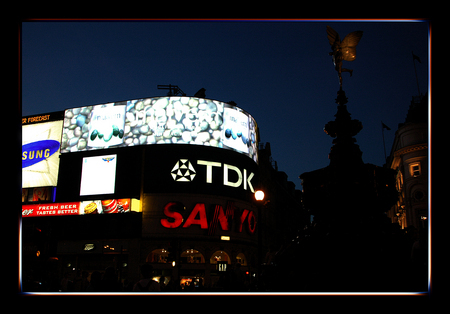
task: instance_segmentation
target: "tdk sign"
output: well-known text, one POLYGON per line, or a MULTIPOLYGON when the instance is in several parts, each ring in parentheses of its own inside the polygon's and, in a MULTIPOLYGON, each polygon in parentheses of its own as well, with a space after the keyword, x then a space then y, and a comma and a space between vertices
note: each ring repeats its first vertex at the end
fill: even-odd
POLYGON ((189 182, 193 180, 195 178, 196 172, 192 165, 188 160, 189 159, 180 159, 175 165, 172 169, 171 174, 174 180, 176 181, 189 182))
POLYGON ((43 140, 40 141, 29 143, 22 146, 22 168, 28 167, 48 158, 49 157, 59 150, 60 146, 59 142, 55 140, 43 140))
MULTIPOLYGON (((241 187, 245 190, 249 190, 254 194, 254 189, 251 181, 254 176, 253 172, 248 173, 247 169, 239 169, 238 167, 228 164, 214 161, 200 160, 196 160, 196 167, 205 167, 206 171, 206 176, 203 180, 209 184, 213 183, 214 177, 213 170, 220 168, 223 175, 223 185, 237 188, 241 187), (230 179, 233 175, 234 180, 230 179)), ((195 178, 198 173, 188 159, 179 159, 172 169, 171 174, 175 181, 186 182, 190 182, 195 178)), ((202 178, 198 179, 202 180, 202 178)))

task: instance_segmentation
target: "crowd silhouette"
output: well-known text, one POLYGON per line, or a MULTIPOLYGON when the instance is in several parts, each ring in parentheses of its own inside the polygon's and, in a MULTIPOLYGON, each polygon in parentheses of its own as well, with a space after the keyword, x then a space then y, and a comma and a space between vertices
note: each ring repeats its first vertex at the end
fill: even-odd
POLYGON ((306 234, 270 255, 270 260, 266 257, 257 277, 243 271, 240 264, 229 264, 226 271, 220 272, 206 284, 201 276, 190 280, 156 275, 151 264, 145 264, 140 267, 141 278, 136 281, 130 280, 113 267, 108 267, 103 271, 89 271, 84 270, 68 271, 60 277, 56 271, 47 270, 39 274, 31 269, 25 269, 21 284, 21 292, 186 292, 256 292, 260 291, 289 292, 406 292, 428 291, 428 233, 426 229, 418 230, 411 228, 407 233, 394 230, 385 234, 384 239, 378 237, 367 237, 341 236, 306 234))
POLYGON ((204 286, 204 281, 202 277, 195 278, 195 281, 177 280, 164 276, 160 276, 157 282, 153 268, 151 264, 144 264, 140 266, 141 279, 135 282, 127 279, 119 280, 119 271, 112 267, 108 267, 103 271, 94 271, 90 273, 84 270, 71 271, 65 272, 60 279, 55 272, 47 272, 44 278, 38 278, 31 272, 23 279, 22 286, 22 292, 83 292, 87 293, 112 292, 214 292, 236 292, 257 291, 257 285, 255 280, 252 281, 250 276, 241 270, 241 266, 238 262, 236 265, 230 265, 225 272, 222 272, 218 279, 208 287, 204 286))

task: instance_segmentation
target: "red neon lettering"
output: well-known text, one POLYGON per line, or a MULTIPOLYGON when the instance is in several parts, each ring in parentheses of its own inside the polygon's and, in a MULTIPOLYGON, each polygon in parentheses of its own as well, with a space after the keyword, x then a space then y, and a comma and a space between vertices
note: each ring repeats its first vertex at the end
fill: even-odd
POLYGON ((214 215, 209 225, 208 235, 213 235, 218 224, 219 223, 220 223, 222 230, 229 230, 229 226, 228 219, 227 215, 224 213, 223 208, 221 205, 215 205, 214 211, 214 215))
POLYGON ((245 220, 249 212, 249 210, 245 209, 244 209, 240 218, 239 227, 239 232, 242 232, 243 227, 243 223, 245 220))
MULTIPOLYGON (((218 225, 220 224, 220 226, 223 231, 227 231, 231 230, 231 219, 233 219, 236 208, 233 202, 227 202, 226 212, 221 205, 215 204, 214 211, 208 226, 208 222, 204 203, 197 203, 184 223, 184 220, 181 211, 186 209, 182 203, 178 202, 168 202, 164 208, 164 214, 167 218, 160 219, 161 225, 166 228, 177 228, 183 224, 183 228, 187 228, 193 225, 199 225, 201 229, 208 229, 208 235, 214 235, 218 225)), ((247 219, 246 228, 250 235, 255 233, 257 222, 256 214, 252 211, 247 209, 243 209, 239 218, 237 232, 242 232, 245 220, 246 222, 247 219)))
POLYGON ((223 207, 219 205, 216 205, 214 209, 214 214, 212 219, 210 222, 208 231, 208 235, 213 235, 217 226, 218 220, 219 210, 223 207))
POLYGON ((164 209, 164 213, 166 216, 170 218, 170 220, 166 218, 161 219, 161 223, 163 227, 170 228, 176 228, 180 226, 183 221, 183 217, 180 213, 175 211, 175 210, 184 209, 184 207, 181 203, 177 202, 170 202, 165 205, 164 209))
POLYGON ((221 205, 219 208, 219 213, 218 220, 220 224, 222 230, 226 231, 229 230, 228 218, 225 214, 221 205))
POLYGON ((187 219, 185 225, 184 223, 183 228, 186 228, 192 225, 192 224, 196 224, 200 225, 201 229, 207 229, 208 227, 206 215, 205 205, 202 203, 197 203, 191 213, 187 219), (198 219, 196 218, 197 214, 199 214, 199 218, 198 219))
POLYGON ((256 218, 253 212, 254 211, 250 211, 248 215, 247 221, 248 223, 248 230, 250 234, 254 234, 256 227, 256 218))

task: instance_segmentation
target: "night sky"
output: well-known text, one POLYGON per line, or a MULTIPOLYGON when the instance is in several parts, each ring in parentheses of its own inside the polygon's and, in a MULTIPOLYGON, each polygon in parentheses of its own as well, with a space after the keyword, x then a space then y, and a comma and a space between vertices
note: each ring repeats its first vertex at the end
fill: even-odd
POLYGON ((353 118, 362 121, 363 129, 356 137, 364 162, 382 166, 384 162, 381 120, 392 129, 384 131, 387 155, 390 151, 398 124, 404 122, 412 97, 419 94, 415 74, 412 52, 422 60, 416 66, 420 92, 425 95, 429 87, 429 23, 421 21, 266 21, 29 21, 22 24, 21 42, 22 116, 62 110, 69 108, 150 97, 166 96, 167 91, 157 89, 157 85, 166 84, 178 85, 188 96, 192 96, 201 88, 206 88, 206 98, 235 103, 254 117, 260 129, 261 142, 271 142, 272 155, 280 171, 285 171, 298 189, 302 189, 299 174, 328 166, 328 156, 333 139, 323 132, 324 124, 334 119, 337 109, 335 102, 339 81, 330 55, 331 47, 327 39, 326 26, 332 26, 341 36, 360 29, 364 34, 357 47, 357 56, 354 62, 344 62, 343 67, 355 70, 352 77, 343 72, 343 88, 348 98, 347 107, 353 118))

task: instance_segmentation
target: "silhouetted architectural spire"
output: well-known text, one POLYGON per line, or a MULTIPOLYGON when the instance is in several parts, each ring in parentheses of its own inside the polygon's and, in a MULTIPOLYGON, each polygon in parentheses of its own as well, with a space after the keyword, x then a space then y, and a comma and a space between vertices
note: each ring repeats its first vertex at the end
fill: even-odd
POLYGON ((334 138, 329 157, 330 163, 327 167, 304 173, 300 175, 303 187, 303 204, 314 216, 314 221, 327 228, 356 234, 368 228, 369 221, 374 222, 373 217, 383 218, 382 213, 388 210, 396 199, 395 180, 395 174, 390 170, 370 164, 363 164, 362 153, 354 137, 362 130, 362 123, 358 120, 352 118, 346 107, 347 99, 343 90, 339 90, 336 101, 338 105, 334 121, 330 121, 325 125, 324 130, 328 135, 334 138), (354 230, 361 227, 359 231, 354 230))
POLYGON ((329 136, 335 138, 332 143, 334 144, 329 154, 330 166, 335 167, 333 166, 358 165, 363 165, 362 157, 362 153, 359 148, 359 145, 355 145, 356 139, 352 138, 362 129, 362 124, 359 120, 351 119, 351 116, 346 107, 347 99, 343 90, 339 90, 336 102, 338 104, 337 111, 335 120, 329 122, 325 125, 324 130, 329 136))

